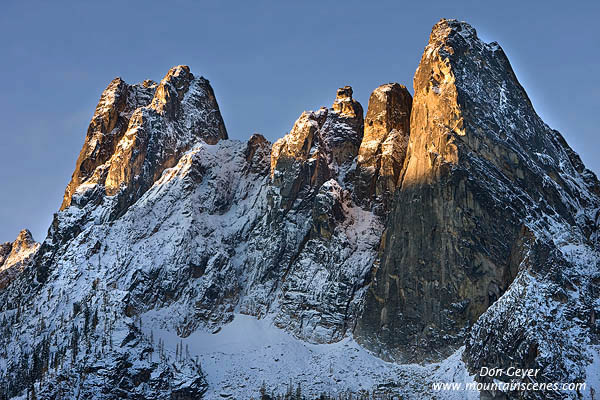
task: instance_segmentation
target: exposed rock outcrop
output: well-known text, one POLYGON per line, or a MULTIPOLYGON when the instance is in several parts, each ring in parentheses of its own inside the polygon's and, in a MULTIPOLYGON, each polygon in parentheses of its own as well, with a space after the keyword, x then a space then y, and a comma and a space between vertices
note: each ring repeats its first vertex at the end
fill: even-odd
MULTIPOLYGON (((381 250, 381 264, 376 270, 356 332, 366 344, 389 358, 405 361, 435 360, 447 356, 471 335, 467 353, 474 371, 493 360, 496 367, 520 366, 544 370, 536 379, 541 382, 561 381, 587 363, 576 358, 556 354, 551 348, 570 348, 575 353, 585 353, 585 341, 595 331, 565 320, 552 322, 561 328, 550 329, 543 313, 536 312, 536 302, 544 301, 551 309, 577 308, 582 321, 596 292, 587 283, 564 297, 552 295, 565 280, 590 283, 589 264, 598 269, 598 254, 589 232, 600 203, 595 191, 597 180, 592 172, 579 167, 564 139, 542 122, 515 76, 503 51, 496 43, 485 44, 470 25, 453 20, 443 20, 435 25, 414 79, 414 95, 406 168, 389 218, 381 250), (576 243, 579 250, 574 253, 567 249, 576 243), (567 297, 572 306, 563 304, 567 297)), ((579 380, 586 374, 579 369, 579 380)))
POLYGON ((227 133, 211 86, 206 78, 194 76, 186 65, 172 68, 158 85, 151 81, 136 85, 128 85, 119 78, 114 79, 103 94, 91 123, 71 181, 67 187, 61 209, 68 211, 69 217, 56 215, 49 232, 49 237, 43 244, 37 256, 37 279, 43 282, 52 266, 57 247, 77 236, 86 224, 93 220, 97 223, 109 222, 119 217, 155 183, 166 169, 174 166, 183 154, 199 141, 213 144, 222 139, 227 139, 227 133), (103 204, 101 215, 94 213, 96 206, 103 204))
POLYGON ((23 229, 19 234, 14 242, 8 242, 0 245, 0 290, 4 289, 32 260, 40 245, 39 243, 35 242, 29 230, 23 229))
POLYGON ((133 114, 126 132, 111 159, 105 185, 107 195, 116 195, 123 187, 128 196, 126 203, 134 201, 157 180, 165 169, 174 166, 181 155, 190 148, 199 138, 212 145, 221 139, 227 139, 227 133, 212 90, 207 80, 203 78, 195 78, 187 66, 179 66, 171 69, 158 86, 149 107, 139 109, 133 114))
POLYGON ((350 86, 346 86, 337 90, 336 98, 322 128, 322 135, 323 141, 331 153, 332 159, 338 166, 351 161, 355 158, 363 138, 364 126, 364 120, 363 109, 359 102, 352 98, 353 91, 350 86))
MULTIPOLYGON (((101 98, 65 198, 39 251, 26 232, 16 242, 0 246, 0 266, 22 254, 27 266, 0 294, 0 395, 25 397, 33 381, 38 398, 202 398, 251 398, 257 394, 247 383, 261 380, 267 368, 278 371, 265 377, 275 386, 296 377, 311 390, 302 394, 313 398, 324 391, 339 395, 351 390, 402 398, 444 398, 446 391, 431 392, 431 383, 470 379, 482 367, 540 369, 533 382, 572 382, 585 380, 600 343, 600 264, 599 237, 600 183, 558 133, 541 122, 498 44, 481 42, 471 25, 444 19, 434 26, 414 79, 414 100, 402 85, 386 84, 373 91, 365 119, 350 87, 340 88, 332 107, 303 113, 286 136, 272 144, 257 133, 247 143, 228 139, 209 83, 182 66, 172 68, 159 85, 151 82, 130 86, 118 79, 112 82, 101 98), (231 326, 250 328, 235 337, 251 336, 252 350, 231 344, 231 326), (385 363, 360 347, 353 338, 381 358, 398 362, 424 362, 422 366, 385 363), (199 347, 196 358, 183 351, 183 339, 199 347), (276 345, 261 348, 262 332, 275 336, 276 345), (225 341, 223 348, 206 349, 216 336, 225 341), (340 364, 322 355, 338 353, 340 364), (247 365, 261 357, 260 368, 247 365)), ((547 391, 493 394, 519 398, 553 398, 547 391)))
POLYGON ((326 149, 321 143, 320 130, 328 114, 328 110, 324 108, 316 112, 305 112, 298 118, 289 134, 278 140, 273 144, 271 155, 271 174, 274 186, 279 189, 280 201, 279 206, 284 209, 291 208, 301 191, 310 191, 313 187, 318 187, 332 175, 329 166, 329 156, 326 149))
MULTIPOLYGON (((176 175, 166 173, 164 179, 179 182, 172 188, 187 193, 207 179, 202 162, 193 162, 193 155, 184 158, 184 153, 200 143, 215 143, 227 135, 212 89, 206 79, 195 77, 185 65, 170 70, 158 86, 150 80, 138 85, 128 85, 116 78, 103 93, 91 124, 60 212, 56 214, 45 241, 37 252, 38 245, 31 245, 29 236, 22 233, 13 245, 3 268, 14 258, 12 253, 29 256, 6 271, 15 271, 33 256, 31 273, 18 275, 2 293, 0 308, 13 324, 20 323, 21 311, 24 319, 38 318, 38 311, 43 314, 40 328, 45 333, 20 334, 21 340, 29 345, 10 349, 4 336, 3 353, 16 351, 26 358, 48 344, 47 337, 69 337, 73 362, 78 359, 79 333, 91 334, 97 350, 103 353, 102 359, 95 357, 96 365, 79 358, 79 365, 87 371, 88 387, 76 396, 95 397, 99 386, 112 397, 136 392, 141 398, 165 396, 169 398, 199 398, 206 390, 206 382, 199 365, 192 359, 179 360, 176 367, 153 361, 148 355, 154 345, 132 318, 153 304, 172 302, 173 296, 181 295, 181 287, 173 285, 167 270, 151 271, 160 280, 171 282, 159 287, 146 285, 151 279, 140 270, 121 268, 128 255, 110 245, 106 228, 115 224, 114 237, 122 235, 121 227, 128 225, 126 215, 129 208, 141 201, 142 214, 137 214, 126 229, 133 235, 132 224, 140 227, 147 235, 149 225, 135 225, 151 208, 143 196, 154 186, 159 192, 164 171, 179 164, 186 174, 176 175), (126 296, 106 292, 109 275, 122 282, 129 282, 126 296), (115 348, 112 343, 114 330, 119 332, 115 348), (100 341, 99 323, 106 329, 100 341), (83 253, 73 249, 80 246, 88 247, 83 253), (55 322, 67 317, 70 325, 55 322), (92 307, 95 311, 93 321, 89 313, 92 307), (98 287, 106 294, 98 297, 98 287), (123 272, 131 277, 117 278, 123 272), (35 303, 35 299, 45 299, 42 304, 35 303)), ((41 387, 39 397, 68 397, 78 376, 63 370, 57 379, 65 385, 41 387)), ((25 387, 18 368, 0 372, 0 393, 17 393, 25 387)), ((254 147, 251 167, 268 173, 269 145, 258 140, 254 147)), ((232 194, 218 189, 216 194, 198 203, 218 213, 226 211, 232 194)), ((180 273, 198 276, 209 260, 192 258, 171 263, 178 266, 180 273)), ((200 298, 196 301, 197 313, 208 318, 212 309, 221 318, 228 309, 226 305, 214 304, 210 295, 205 308, 200 298)), ((27 372, 34 379, 41 379, 42 369, 27 372)), ((176 217, 181 225, 187 222, 181 211, 176 217)), ((164 257, 170 258, 164 245, 158 245, 164 257)), ((128 240, 116 239, 124 244, 134 238, 127 233, 128 240)), ((219 292, 231 295, 220 286, 219 292)), ((50 360, 42 355, 45 366, 50 360)), ((211 278, 216 285, 223 282, 211 278)), ((67 346, 61 338, 59 346, 67 346)))
POLYGON ((0 244, 0 266, 4 264, 4 262, 10 253, 12 249, 12 242, 8 242, 0 244))
POLYGON ((81 208, 90 200, 100 201, 104 193, 112 197, 123 189, 120 213, 154 183, 165 169, 173 166, 181 155, 190 148, 196 140, 201 139, 212 145, 221 139, 227 139, 227 133, 212 89, 207 79, 194 77, 187 66, 178 66, 171 69, 159 84, 149 81, 134 85, 129 85, 119 78, 114 79, 102 95, 91 123, 72 178, 66 190, 61 210, 73 204, 81 208))
POLYGON ((135 110, 150 104, 157 86, 155 82, 148 80, 139 84, 129 85, 120 78, 115 78, 103 92, 89 126, 83 147, 78 158, 72 178, 65 191, 61 210, 70 206, 77 189, 84 183, 88 186, 104 183, 108 169, 107 163, 115 152, 116 147, 128 128, 130 118, 135 110))
POLYGON ((412 103, 412 97, 405 86, 394 83, 379 86, 370 96, 365 123, 364 136, 358 153, 357 182, 355 186, 355 196, 360 201, 369 203, 374 196, 383 204, 383 208, 387 209, 388 204, 396 189, 405 158, 410 130, 410 119, 412 103))
POLYGON ((245 150, 246 160, 250 171, 258 174, 265 175, 270 172, 270 158, 272 145, 263 135, 255 133, 250 138, 247 144, 246 151, 245 150))
POLYGON ((350 178, 363 135, 363 109, 352 97, 352 88, 339 88, 332 108, 302 113, 289 134, 275 142, 271 154, 271 181, 267 192, 268 218, 256 227, 250 242, 248 259, 257 267, 251 269, 241 301, 241 311, 260 316, 270 312, 275 315, 275 324, 310 342, 329 343, 340 340, 354 323, 365 280, 376 255, 376 248, 382 228, 381 221, 371 213, 355 206, 351 197, 352 182, 350 178))
POLYGON ((280 207, 284 209, 290 209, 298 197, 304 201, 313 199, 316 190, 325 182, 338 176, 343 180, 358 152, 363 136, 364 123, 362 105, 352 97, 352 87, 346 86, 338 90, 332 108, 322 108, 315 112, 303 112, 288 134, 274 143, 271 154, 271 173, 274 186, 279 189, 280 207))

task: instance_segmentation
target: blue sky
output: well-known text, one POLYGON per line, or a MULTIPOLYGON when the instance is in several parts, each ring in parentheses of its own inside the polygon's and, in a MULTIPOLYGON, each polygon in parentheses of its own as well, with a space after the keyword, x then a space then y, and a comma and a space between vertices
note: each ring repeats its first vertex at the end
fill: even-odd
POLYGON ((337 87, 348 84, 354 87, 355 97, 366 107, 370 92, 381 83, 398 82, 412 89, 412 79, 432 27, 441 17, 462 19, 472 24, 484 40, 500 42, 540 116, 552 127, 561 131, 589 168, 600 173, 598 125, 600 98, 600 42, 596 24, 600 9, 597 1, 566 2, 550 1, 411 1, 310 1, 300 2, 254 1, 138 2, 132 1, 68 2, 20 2, 8 0, 0 6, 1 85, 0 96, 0 242, 14 240, 20 228, 30 228, 36 240, 42 241, 71 175, 91 117, 102 90, 117 75, 132 83, 149 78, 159 81, 172 65, 185 64, 211 81, 231 138, 244 140, 257 131, 273 141, 286 133, 303 110, 331 104, 337 87))

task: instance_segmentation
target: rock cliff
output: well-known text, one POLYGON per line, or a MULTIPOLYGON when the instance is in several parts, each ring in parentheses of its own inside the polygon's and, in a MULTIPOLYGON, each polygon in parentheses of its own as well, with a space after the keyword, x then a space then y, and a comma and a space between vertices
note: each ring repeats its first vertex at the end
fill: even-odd
POLYGON ((212 88, 206 78, 193 76, 188 66, 176 66, 171 69, 159 84, 147 80, 140 84, 129 85, 119 78, 114 79, 103 93, 91 122, 71 180, 66 189, 61 208, 69 218, 55 215, 48 239, 42 244, 36 263, 38 280, 44 281, 55 260, 56 248, 80 234, 82 227, 92 218, 98 223, 116 219, 120 216, 147 191, 166 169, 174 166, 182 155, 198 141, 214 144, 221 139, 227 139, 227 133, 212 88))
POLYGON ((374 90, 370 97, 365 123, 364 138, 360 146, 358 157, 358 179, 355 189, 355 196, 359 199, 369 201, 375 196, 386 210, 396 188, 405 159, 410 131, 410 121, 412 102, 412 96, 405 87, 396 83, 382 85, 374 90))
POLYGON ((72 204, 82 207, 98 190, 110 196, 117 194, 122 187, 127 188, 130 198, 125 201, 125 206, 134 201, 159 177, 164 169, 174 166, 179 157, 199 138, 212 145, 221 139, 227 139, 227 133, 212 89, 206 79, 194 77, 187 66, 178 66, 171 69, 159 84, 149 80, 130 86, 120 78, 115 78, 103 93, 91 122, 71 180, 66 189, 61 211, 72 204))
MULTIPOLYGON (((584 366, 590 361, 565 354, 558 355, 551 349, 561 348, 587 355, 587 344, 595 342, 594 302, 598 295, 592 283, 599 266, 596 239, 596 215, 600 202, 597 178, 582 163, 560 135, 540 120, 498 43, 483 43, 467 23, 443 19, 434 28, 414 78, 415 93, 411 117, 409 143, 400 185, 387 223, 381 250, 381 263, 376 270, 356 334, 383 356, 405 361, 435 360, 447 356, 467 340, 467 358, 474 371, 491 363, 501 368, 516 364, 543 370, 538 381, 561 381, 585 376, 584 366), (576 290, 560 289, 565 282, 578 282, 576 290), (557 312, 571 314, 564 320, 547 316, 557 312)), ((530 392, 518 395, 535 397, 549 395, 530 392)))
MULTIPOLYGON (((399 83, 384 84, 372 92, 365 116, 349 85, 338 89, 332 107, 303 112, 287 134, 272 144, 259 133, 244 142, 229 139, 211 86, 184 66, 173 67, 159 84, 149 81, 130 86, 117 77, 102 94, 62 204, 40 248, 24 230, 16 241, 0 247, 0 398, 35 395, 39 398, 146 398, 169 399, 258 397, 260 382, 284 391, 290 378, 303 385, 305 395, 361 393, 406 398, 456 398, 456 392, 431 392, 431 382, 490 380, 477 374, 481 366, 539 368, 535 382, 592 382, 598 368, 600 255, 598 251, 600 184, 559 133, 541 122, 498 43, 483 43, 469 24, 443 19, 434 26, 413 81, 414 97, 399 83)), ((577 392, 481 392, 482 398, 579 398, 577 392)))

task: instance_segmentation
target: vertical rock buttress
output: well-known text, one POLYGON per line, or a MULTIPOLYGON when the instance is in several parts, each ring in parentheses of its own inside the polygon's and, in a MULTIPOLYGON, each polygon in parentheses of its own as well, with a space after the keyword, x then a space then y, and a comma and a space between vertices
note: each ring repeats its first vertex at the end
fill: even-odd
POLYGON ((405 86, 395 83, 388 83, 380 86, 373 91, 370 97, 365 121, 364 136, 358 153, 357 170, 357 181, 355 187, 355 196, 360 203, 367 204, 374 198, 375 202, 383 204, 383 209, 387 210, 393 195, 396 189, 405 158, 410 132, 410 117, 412 105, 412 97, 405 86))
MULTIPOLYGON (((493 145, 488 137, 473 134, 470 138, 465 128, 464 106, 455 73, 456 59, 469 56, 470 41, 481 44, 470 25, 450 20, 443 20, 434 27, 414 79, 414 95, 410 119, 410 134, 404 163, 380 248, 380 264, 375 266, 372 280, 355 333, 359 340, 385 358, 406 362, 439 360, 450 354, 462 344, 468 328, 506 289, 516 273, 515 257, 511 257, 520 228, 518 213, 498 208, 493 195, 486 187, 486 173, 479 164, 479 157, 472 149, 472 142, 485 141, 493 145)), ((383 190, 390 190, 393 180, 384 179, 379 185, 387 183, 383 190)), ((368 160, 368 153, 363 151, 362 160, 368 160)), ((515 173, 511 165, 505 173, 515 173)))

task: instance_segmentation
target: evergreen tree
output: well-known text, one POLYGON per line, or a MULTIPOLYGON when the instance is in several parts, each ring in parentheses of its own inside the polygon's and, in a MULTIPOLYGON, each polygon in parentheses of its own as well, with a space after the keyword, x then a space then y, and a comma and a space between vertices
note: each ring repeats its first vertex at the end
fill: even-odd
POLYGON ((98 310, 99 309, 95 308, 94 314, 92 318, 92 330, 95 331, 99 321, 98 320, 98 310))
POLYGON ((84 310, 84 323, 83 334, 86 338, 87 337, 89 332, 90 312, 88 307, 86 306, 84 310))
POLYGON ((72 362, 75 362, 76 358, 77 358, 79 341, 79 332, 77 327, 73 323, 71 340, 72 362))

